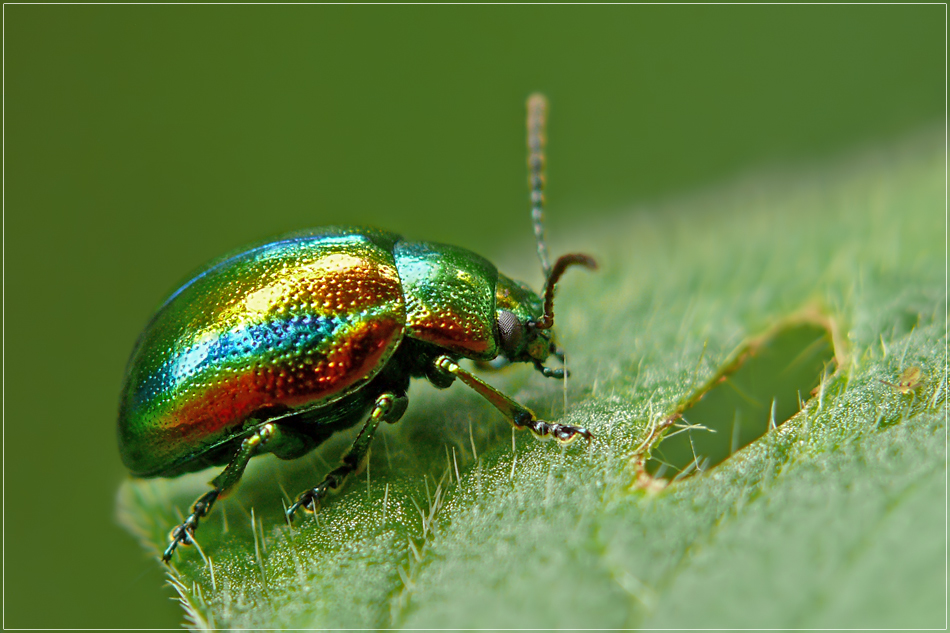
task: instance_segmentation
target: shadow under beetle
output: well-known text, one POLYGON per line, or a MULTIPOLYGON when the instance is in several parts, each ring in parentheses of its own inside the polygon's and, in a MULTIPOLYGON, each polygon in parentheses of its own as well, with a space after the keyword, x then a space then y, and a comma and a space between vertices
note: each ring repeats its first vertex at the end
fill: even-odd
POLYGON ((300 509, 315 510, 323 497, 363 465, 379 422, 397 422, 407 409, 409 379, 424 377, 441 389, 459 379, 487 399, 517 428, 566 444, 580 436, 592 439, 587 429, 538 420, 534 413, 457 365, 460 358, 531 363, 547 377, 563 378, 565 371, 542 365, 551 353, 563 360, 552 339, 554 284, 572 264, 596 268, 595 260, 583 254, 564 255, 550 266, 543 231, 546 99, 537 93, 528 99, 528 161, 532 220, 546 282, 541 295, 499 273, 491 262, 465 249, 441 244, 407 241, 398 235, 376 229, 332 227, 297 233, 217 259, 165 301, 139 338, 128 364, 118 418, 118 443, 123 462, 136 477, 171 477, 213 466, 227 465, 181 525, 173 530, 162 560, 168 562, 179 543, 189 544, 200 522, 217 500, 238 483, 251 457, 269 452, 285 460, 303 456, 338 431, 367 420, 340 465, 314 487, 301 493, 287 511, 288 520, 300 509))

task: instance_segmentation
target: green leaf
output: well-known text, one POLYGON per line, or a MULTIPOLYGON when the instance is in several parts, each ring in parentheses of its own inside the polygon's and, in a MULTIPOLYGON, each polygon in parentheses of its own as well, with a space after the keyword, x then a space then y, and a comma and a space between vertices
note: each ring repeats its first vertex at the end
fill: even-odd
MULTIPOLYGON (((378 433, 370 467, 314 515, 287 526, 281 514, 290 497, 319 481, 354 437, 341 433, 309 458, 287 463, 268 457, 255 459, 237 492, 217 506, 196 534, 202 550, 181 547, 168 571, 195 626, 251 628, 414 627, 941 627, 945 625, 947 354, 943 239, 946 166, 942 131, 838 167, 797 175, 761 175, 704 195, 637 210, 553 244, 555 252, 591 252, 602 264, 598 274, 571 271, 559 285, 556 322, 572 373, 566 389, 526 367, 485 374, 488 380, 547 418, 588 427, 597 439, 563 448, 512 432, 493 409, 459 384, 444 392, 414 384, 408 416, 378 433), (792 418, 715 466, 663 486, 637 471, 650 434, 690 401, 732 361, 737 347, 806 309, 829 320, 840 334, 835 351, 844 362, 792 418), (911 365, 922 368, 921 381, 905 394, 891 386, 911 365)), ((207 472, 171 480, 130 481, 120 490, 119 517, 157 555, 174 525, 215 474, 207 472)), ((530 272, 534 264, 526 257, 514 266, 530 272)))

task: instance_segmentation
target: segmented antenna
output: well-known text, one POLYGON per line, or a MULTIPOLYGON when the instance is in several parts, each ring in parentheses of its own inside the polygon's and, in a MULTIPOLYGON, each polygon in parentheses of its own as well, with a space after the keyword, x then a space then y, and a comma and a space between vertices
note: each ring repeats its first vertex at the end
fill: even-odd
POLYGON ((545 280, 550 276, 551 268, 547 247, 544 236, 544 209, 545 165, 546 125, 548 104, 545 96, 539 93, 534 93, 527 99, 527 136, 529 181, 531 214, 537 245, 537 250, 545 280))
POLYGON ((569 254, 559 257, 546 280, 544 291, 544 297, 543 316, 532 325, 537 330, 553 328, 554 323, 553 303, 557 282, 569 266, 579 265, 595 271, 598 267, 596 261, 590 256, 583 254, 569 254))

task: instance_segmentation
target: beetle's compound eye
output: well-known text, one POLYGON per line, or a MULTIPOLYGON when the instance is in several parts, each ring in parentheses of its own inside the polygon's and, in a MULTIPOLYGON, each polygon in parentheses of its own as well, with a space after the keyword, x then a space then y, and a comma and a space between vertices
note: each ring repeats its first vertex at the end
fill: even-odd
POLYGON ((501 341, 501 345, 505 353, 510 357, 517 355, 520 350, 524 336, 524 326, 518 318, 513 312, 506 310, 500 310, 498 313, 498 327, 501 341))

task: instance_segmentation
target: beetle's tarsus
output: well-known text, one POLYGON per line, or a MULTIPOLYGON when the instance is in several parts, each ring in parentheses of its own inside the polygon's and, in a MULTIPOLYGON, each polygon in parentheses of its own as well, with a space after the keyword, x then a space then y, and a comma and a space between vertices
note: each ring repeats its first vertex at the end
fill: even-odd
POLYGON ((215 488, 200 497, 193 506, 191 514, 186 518, 184 522, 173 529, 170 535, 171 542, 161 556, 164 563, 168 563, 178 545, 182 544, 187 546, 193 544, 193 535, 199 524, 201 518, 207 515, 216 500, 221 493, 220 489, 215 488))
POLYGON ((322 500, 330 490, 338 489, 342 484, 345 478, 349 473, 351 469, 345 467, 341 467, 330 473, 319 485, 300 494, 296 500, 286 512, 286 517, 288 521, 292 521, 297 511, 301 509, 308 513, 312 513, 317 511, 322 500))
POLYGON ((535 437, 541 440, 553 439, 562 445, 567 445, 571 443, 580 436, 585 438, 589 444, 594 437, 586 428, 543 421, 532 419, 523 426, 529 429, 535 437))
POLYGON ((179 544, 189 546, 193 544, 193 530, 189 530, 184 523, 173 529, 170 536, 171 542, 163 553, 162 558, 163 563, 168 564, 179 544))
POLYGON ((316 512, 321 501, 330 491, 340 489, 349 475, 361 469, 367 459, 373 435, 381 422, 393 423, 399 420, 407 409, 408 399, 404 393, 386 392, 377 397, 372 413, 349 450, 342 458, 343 464, 329 473, 318 485, 300 494, 295 501, 287 510, 285 514, 287 520, 292 521, 298 510, 302 509, 307 512, 316 512))
POLYGON ((540 361, 535 360, 534 364, 536 369, 544 376, 549 378, 562 379, 570 375, 568 370, 564 368, 552 368, 544 366, 540 361))

